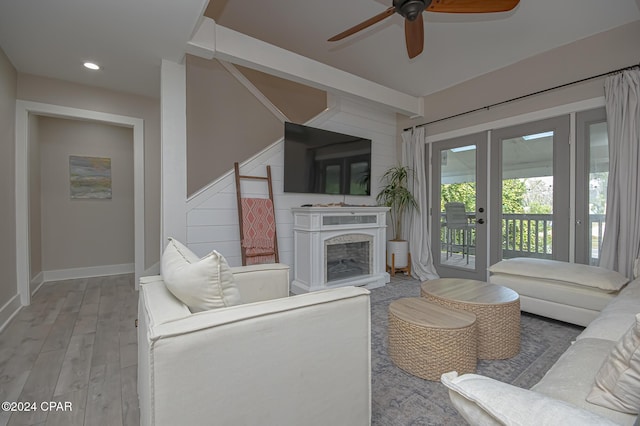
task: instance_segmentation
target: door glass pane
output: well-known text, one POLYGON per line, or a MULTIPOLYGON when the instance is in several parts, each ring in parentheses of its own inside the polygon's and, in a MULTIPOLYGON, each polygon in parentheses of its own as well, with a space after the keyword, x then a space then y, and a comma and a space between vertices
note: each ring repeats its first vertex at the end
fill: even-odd
POLYGON ((553 131, 502 140, 502 258, 525 257, 552 258, 553 202, 553 131))
POLYGON ((588 130, 590 159, 589 178, 589 222, 591 233, 591 249, 589 252, 589 261, 591 265, 598 265, 604 229, 609 165, 607 122, 599 122, 601 123, 590 124, 588 130))
POLYGON ((442 265, 452 266, 475 270, 475 222, 476 200, 476 145, 468 145, 441 151, 440 184, 440 218, 441 228, 440 239, 441 253, 440 260, 442 265))

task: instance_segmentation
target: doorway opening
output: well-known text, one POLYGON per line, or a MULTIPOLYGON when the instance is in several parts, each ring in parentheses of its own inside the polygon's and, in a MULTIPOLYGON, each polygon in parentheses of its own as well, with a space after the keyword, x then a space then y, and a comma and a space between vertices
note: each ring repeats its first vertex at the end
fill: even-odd
POLYGON ((30 114, 70 119, 94 121, 133 129, 134 198, 134 268, 136 288, 137 290, 139 277, 143 274, 145 254, 144 244, 144 123, 142 119, 88 110, 34 102, 20 100, 16 101, 16 274, 21 304, 25 306, 30 304, 30 251, 29 218, 29 149, 30 139, 29 118, 30 114))

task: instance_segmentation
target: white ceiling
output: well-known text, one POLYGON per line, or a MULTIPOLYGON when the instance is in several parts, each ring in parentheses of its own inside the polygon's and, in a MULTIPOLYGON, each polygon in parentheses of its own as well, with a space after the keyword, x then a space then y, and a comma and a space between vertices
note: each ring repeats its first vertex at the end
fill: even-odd
POLYGON ((0 0, 0 46, 19 72, 34 74, 137 94, 160 97, 160 68, 162 57, 179 62, 183 56, 185 46, 204 11, 206 0, 0 0), (101 65, 103 69, 97 72, 89 72, 81 64, 88 59, 101 65))
MULTIPOLYGON (((211 0, 210 10, 217 23, 267 42, 412 95, 426 95, 551 49, 630 22, 640 19, 640 0, 522 0, 517 8, 508 13, 479 15, 425 13, 425 51, 412 61, 408 59, 404 45, 403 20, 398 14, 354 36, 336 43, 327 43, 326 39, 390 7, 391 0, 333 0, 311 1, 289 0, 211 0)), ((0 0, 0 45, 19 72, 40 75, 144 95, 159 97, 160 64, 162 58, 179 61, 208 0, 0 0), (81 62, 90 58, 104 67, 94 74, 82 69, 81 62)))

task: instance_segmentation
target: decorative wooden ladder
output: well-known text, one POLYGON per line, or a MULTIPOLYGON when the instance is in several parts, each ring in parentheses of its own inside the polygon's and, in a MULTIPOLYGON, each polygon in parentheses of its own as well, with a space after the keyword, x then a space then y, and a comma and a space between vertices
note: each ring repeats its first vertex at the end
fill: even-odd
POLYGON ((262 263, 278 263, 279 259, 275 218, 274 200, 272 186, 271 169, 269 165, 266 166, 267 176, 255 176, 241 175, 239 169, 239 163, 235 161, 234 166, 237 195, 238 216, 240 233, 242 265, 262 263), (251 180, 266 181, 268 188, 268 199, 264 198, 243 198, 241 194, 241 179, 251 180), (257 223, 256 220, 267 220, 269 228, 272 224, 273 235, 266 235, 267 238, 272 239, 271 247, 253 247, 247 242, 256 237, 255 232, 257 231, 252 226, 257 223), (255 212, 264 214, 264 217, 256 217, 255 212), (250 224, 250 229, 245 229, 246 224, 250 224), (257 208, 255 211, 251 208, 257 208))

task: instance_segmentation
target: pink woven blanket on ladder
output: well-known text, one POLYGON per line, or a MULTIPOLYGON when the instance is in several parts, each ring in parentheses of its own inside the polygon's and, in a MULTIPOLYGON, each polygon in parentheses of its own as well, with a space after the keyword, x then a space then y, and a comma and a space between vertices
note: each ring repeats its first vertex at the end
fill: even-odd
MULTIPOLYGON (((242 220, 244 237, 241 243, 246 250, 246 254, 249 255, 266 252, 274 251, 274 243, 276 228, 273 205, 271 199, 255 198, 241 198, 242 210, 242 220)), ((251 257, 247 256, 246 261, 247 265, 267 263, 275 263, 275 255, 271 255, 251 257)))

